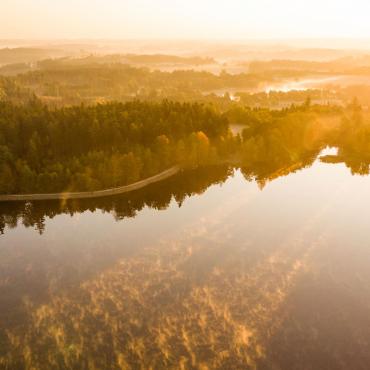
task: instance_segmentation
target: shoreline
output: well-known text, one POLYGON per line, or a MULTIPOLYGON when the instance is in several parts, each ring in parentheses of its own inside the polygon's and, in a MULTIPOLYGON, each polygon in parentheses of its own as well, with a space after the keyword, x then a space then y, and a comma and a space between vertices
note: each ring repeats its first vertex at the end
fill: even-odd
POLYGON ((164 180, 177 174, 180 170, 180 166, 174 166, 158 174, 131 184, 119 187, 102 190, 85 192, 68 192, 45 194, 38 194, 0 195, 0 202, 32 201, 51 200, 58 200, 99 198, 118 195, 141 189, 151 184, 164 180))

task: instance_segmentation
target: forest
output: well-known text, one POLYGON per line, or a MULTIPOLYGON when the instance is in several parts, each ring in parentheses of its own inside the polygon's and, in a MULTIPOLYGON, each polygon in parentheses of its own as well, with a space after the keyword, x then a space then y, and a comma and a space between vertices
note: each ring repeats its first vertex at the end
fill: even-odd
POLYGON ((190 167, 213 162, 226 154, 236 140, 229 132, 227 119, 211 108, 198 104, 184 104, 166 101, 159 103, 152 103, 135 101, 128 103, 112 103, 87 107, 79 106, 51 110, 36 99, 24 105, 17 105, 7 102, 0 103, 0 193, 25 193, 96 190, 129 184, 158 173, 176 164, 182 164, 190 167))
MULTIPOLYGON (((190 168, 215 164, 229 163, 241 167, 247 180, 255 180, 262 188, 265 183, 287 171, 297 170, 312 163, 323 148, 329 145, 338 147, 342 156, 347 158, 354 149, 359 147, 362 156, 370 151, 366 147, 370 131, 366 119, 362 118, 362 113, 359 106, 344 109, 339 107, 312 105, 309 99, 302 105, 296 105, 280 110, 234 106, 223 112, 211 104, 173 102, 165 100, 159 103, 138 101, 67 107, 55 109, 50 108, 34 97, 27 104, 0 103, 0 193, 5 194, 34 193, 49 193, 71 191, 93 191, 126 185, 154 175, 175 165, 190 168), (233 135, 229 126, 236 123, 244 128, 241 134, 233 135)), ((355 152, 350 155, 355 158, 355 152)))
POLYGON ((194 66, 212 63, 212 59, 196 57, 192 58, 186 58, 158 55, 149 56, 145 55, 114 55, 102 57, 70 58, 47 59, 39 61, 32 67, 28 64, 14 64, 6 65, 0 68, 0 75, 6 76, 16 85, 27 89, 48 104, 56 106, 83 104, 92 104, 108 101, 119 101, 123 102, 137 98, 142 100, 159 101, 165 98, 175 100, 204 100, 207 94, 209 100, 214 92, 221 89, 246 89, 250 90, 257 89, 260 84, 281 81, 305 76, 312 71, 276 70, 253 73, 247 71, 234 74, 224 70, 217 74, 210 72, 205 68, 199 71, 192 69, 183 69, 179 67, 172 71, 160 70, 154 62, 173 63, 194 66))
POLYGON ((369 72, 367 66, 368 58, 346 59, 324 62, 287 61, 251 62, 245 65, 235 63, 238 72, 233 73, 213 59, 204 57, 180 57, 158 54, 152 55, 113 55, 70 58, 45 59, 32 63, 0 64, 0 100, 26 101, 27 96, 36 96, 50 107, 60 107, 84 104, 90 105, 114 101, 125 102, 137 99, 153 102, 160 102, 164 99, 186 102, 199 102, 216 104, 222 109, 227 109, 233 105, 247 105, 251 107, 265 107, 277 109, 295 104, 302 104, 309 96, 315 104, 323 105, 327 104, 346 105, 356 96, 363 106, 370 106, 370 86, 365 83, 369 72), (328 83, 321 86, 285 91, 284 84, 302 80, 328 79, 328 83), (218 66, 220 73, 214 73, 206 68, 210 65, 218 66), (342 84, 335 80, 339 77, 349 81, 342 84), (163 65, 173 65, 169 70, 159 68, 163 65), (276 85, 282 84, 283 90, 273 90, 276 85), (199 71, 195 66, 202 66, 199 71))
POLYGON ((326 161, 344 161, 354 172, 367 172, 367 165, 357 164, 356 147, 363 161, 364 153, 369 153, 367 119, 359 108, 347 103, 351 96, 358 96, 357 106, 369 101, 369 87, 349 86, 336 89, 313 89, 285 91, 253 92, 253 88, 264 82, 272 82, 311 74, 336 73, 342 68, 355 70, 367 63, 369 58, 345 59, 327 62, 314 62, 277 60, 253 62, 248 65, 249 71, 235 74, 224 71, 218 74, 207 71, 185 70, 178 69, 171 72, 139 67, 139 64, 153 66, 159 63, 199 64, 216 63, 215 59, 204 57, 181 57, 160 54, 146 55, 118 55, 71 57, 39 60, 33 64, 9 64, 2 67, 22 71, 11 76, 0 76, 0 194, 45 193, 98 190, 127 185, 154 175, 175 165, 190 168, 219 163, 232 163, 240 166, 246 178, 256 180, 262 188, 266 182, 282 173, 309 165, 325 145, 339 147, 338 157, 322 159, 326 161), (231 124, 244 127, 241 135, 233 135, 230 129, 231 124), (233 95, 227 94, 228 87, 236 89, 233 95), (215 93, 220 88, 224 93, 215 93))

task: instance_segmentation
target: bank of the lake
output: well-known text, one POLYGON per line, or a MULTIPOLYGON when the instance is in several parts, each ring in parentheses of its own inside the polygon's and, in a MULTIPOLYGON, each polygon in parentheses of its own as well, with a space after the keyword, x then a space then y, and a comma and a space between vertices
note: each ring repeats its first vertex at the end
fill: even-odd
POLYGON ((67 192, 47 194, 28 194, 0 195, 0 202, 19 201, 29 201, 52 200, 82 199, 98 198, 122 194, 141 189, 149 185, 166 179, 176 174, 180 171, 180 166, 174 166, 154 176, 153 176, 131 184, 115 188, 96 191, 84 192, 67 192))

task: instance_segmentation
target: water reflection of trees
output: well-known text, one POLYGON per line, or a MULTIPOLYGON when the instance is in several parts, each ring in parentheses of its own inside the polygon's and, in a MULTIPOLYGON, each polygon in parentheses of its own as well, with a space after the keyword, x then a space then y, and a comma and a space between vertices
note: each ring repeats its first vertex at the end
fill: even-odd
POLYGON ((338 148, 338 152, 337 155, 329 155, 321 158, 322 161, 328 163, 343 163, 351 170, 352 174, 365 175, 369 175, 370 163, 370 123, 369 118, 365 117, 360 107, 353 102, 352 112, 348 116, 344 116, 339 127, 331 135, 330 144, 338 148))
POLYGON ((146 207, 157 209, 166 209, 173 199, 180 206, 187 197, 202 193, 211 185, 224 182, 233 173, 233 168, 227 165, 219 165, 185 171, 166 180, 159 183, 153 184, 143 189, 127 194, 120 196, 96 199, 91 199, 60 201, 50 201, 10 203, 4 203, 0 204, 0 230, 3 234, 5 227, 14 228, 20 222, 27 227, 34 227, 41 233, 44 231, 46 218, 53 218, 61 214, 67 214, 72 215, 89 211, 94 212, 97 210, 112 213, 117 221, 118 220, 129 217, 135 217, 137 213, 146 207))
POLYGON ((280 117, 275 118, 272 122, 253 124, 246 129, 243 134, 244 138, 242 146, 242 171, 246 179, 256 181, 262 189, 267 182, 271 181, 279 177, 284 176, 301 169, 312 165, 318 155, 327 144, 328 133, 333 123, 333 118, 331 114, 318 116, 308 110, 303 112, 299 111, 280 117))
POLYGON ((322 161, 328 163, 344 163, 351 170, 352 174, 366 175, 370 174, 370 121, 369 116, 362 112, 361 108, 355 102, 339 115, 331 111, 316 113, 314 107, 301 111, 299 109, 281 117, 268 117, 267 122, 255 122, 249 125, 243 133, 244 139, 241 147, 242 171, 246 179, 257 182, 262 189, 267 182, 296 171, 311 166, 324 148, 329 146, 338 148, 337 156, 329 155, 321 157, 322 161))

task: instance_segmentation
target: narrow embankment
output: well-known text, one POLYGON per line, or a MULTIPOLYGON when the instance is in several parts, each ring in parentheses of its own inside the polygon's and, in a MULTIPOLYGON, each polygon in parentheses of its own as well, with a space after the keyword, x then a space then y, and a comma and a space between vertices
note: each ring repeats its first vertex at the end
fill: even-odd
POLYGON ((0 202, 13 201, 30 201, 53 200, 79 199, 98 198, 122 194, 130 192, 136 190, 141 189, 151 184, 161 181, 170 177, 176 174, 180 171, 180 166, 175 166, 171 168, 158 174, 135 183, 121 187, 102 190, 97 191, 83 192, 70 192, 47 194, 30 194, 8 195, 0 195, 0 202))

